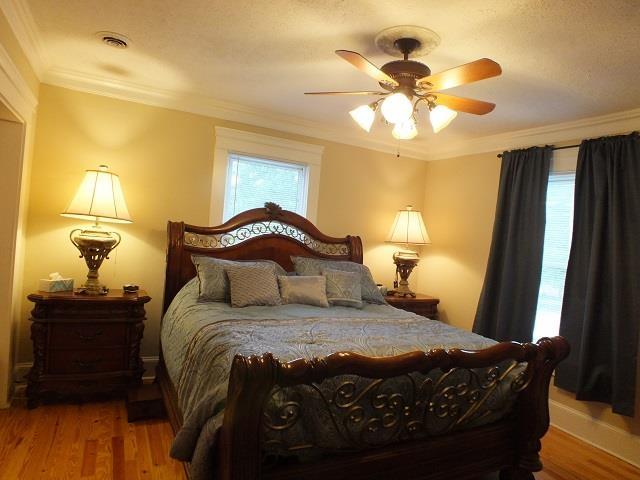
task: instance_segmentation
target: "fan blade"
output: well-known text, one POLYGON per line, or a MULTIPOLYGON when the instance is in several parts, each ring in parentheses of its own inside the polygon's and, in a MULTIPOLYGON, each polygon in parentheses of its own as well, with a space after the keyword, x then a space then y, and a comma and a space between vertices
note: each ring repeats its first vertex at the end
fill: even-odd
POLYGON ((453 110, 478 115, 483 115, 489 113, 494 110, 496 104, 478 100, 458 97, 444 94, 438 92, 434 92, 430 94, 436 97, 435 103, 439 105, 443 105, 453 110))
POLYGON ((378 81, 393 86, 398 86, 399 84, 393 79, 361 55, 356 52, 345 50, 336 50, 335 53, 358 69, 378 81))
POLYGON ((386 95, 390 92, 367 91, 349 91, 345 92, 305 92, 305 95, 386 95))
POLYGON ((492 60, 483 58, 439 73, 417 79, 417 85, 424 88, 426 83, 431 84, 431 90, 442 90, 500 75, 502 72, 500 65, 492 60))

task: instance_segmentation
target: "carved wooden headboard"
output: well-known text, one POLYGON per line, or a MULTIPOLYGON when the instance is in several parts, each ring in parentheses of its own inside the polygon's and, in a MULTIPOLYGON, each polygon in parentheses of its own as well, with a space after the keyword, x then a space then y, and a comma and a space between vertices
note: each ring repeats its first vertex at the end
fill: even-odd
POLYGON ((164 313, 176 294, 197 273, 191 261, 191 255, 196 254, 234 260, 245 260, 268 259, 275 261, 288 271, 292 270, 291 254, 310 257, 352 261, 362 264, 362 242, 359 236, 349 236, 342 238, 331 237, 324 234, 308 220, 294 212, 283 210, 277 204, 267 203, 264 208, 253 209, 241 213, 219 226, 213 227, 204 227, 185 224, 184 222, 168 222, 168 242, 166 274, 163 307, 164 313))

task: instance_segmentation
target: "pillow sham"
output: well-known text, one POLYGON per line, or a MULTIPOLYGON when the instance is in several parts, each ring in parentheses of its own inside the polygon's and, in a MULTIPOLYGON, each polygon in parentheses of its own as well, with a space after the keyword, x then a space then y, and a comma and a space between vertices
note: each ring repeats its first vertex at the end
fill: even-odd
POLYGON ((326 288, 327 284, 327 278, 323 276, 278 276, 278 281, 282 303, 287 304, 303 304, 324 307, 329 307, 326 288))
POLYGON ((199 301, 205 301, 228 302, 230 298, 228 278, 224 270, 226 267, 237 266, 256 266, 273 271, 277 275, 282 275, 286 274, 285 270, 278 264, 270 260, 240 261, 225 260, 201 255, 192 255, 191 258, 196 269, 199 282, 199 301))
POLYGON ((322 269, 322 275, 326 277, 326 291, 328 301, 333 305, 357 308, 363 308, 361 289, 361 275, 356 272, 352 272, 330 269, 322 269))
POLYGON ((323 269, 330 269, 350 272, 359 273, 361 277, 361 290, 362 300, 369 303, 380 304, 386 304, 384 298, 377 287, 369 269, 364 265, 354 262, 319 259, 299 256, 291 256, 295 271, 300 275, 306 276, 313 275, 320 275, 323 269))
POLYGON ((264 305, 271 306, 282 304, 278 287, 277 277, 274 270, 266 268, 262 265, 248 266, 239 266, 237 265, 224 268, 229 281, 230 297, 231 307, 242 307, 258 305, 264 305))

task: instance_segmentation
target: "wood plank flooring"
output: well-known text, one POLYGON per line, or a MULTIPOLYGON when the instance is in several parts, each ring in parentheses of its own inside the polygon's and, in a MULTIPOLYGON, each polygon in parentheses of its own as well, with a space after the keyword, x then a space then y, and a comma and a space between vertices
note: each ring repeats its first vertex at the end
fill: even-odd
POLYGON ((161 420, 127 423, 125 406, 123 400, 79 405, 49 405, 30 410, 23 407, 13 407, 7 410, 0 410, 0 480, 69 480, 73 479, 120 480, 172 480, 185 478, 182 464, 170 458, 167 454, 173 435, 169 422, 161 420))
MULTIPOLYGON (((0 480, 168 480, 181 480, 185 478, 182 465, 167 455, 173 437, 171 428, 166 420, 140 422, 130 425, 126 420, 126 412, 123 400, 79 405, 48 405, 29 411, 22 406, 0 411, 0 480)), ((542 455, 545 469, 535 475, 537 480, 640 480, 640 470, 553 427, 544 439, 542 455)))

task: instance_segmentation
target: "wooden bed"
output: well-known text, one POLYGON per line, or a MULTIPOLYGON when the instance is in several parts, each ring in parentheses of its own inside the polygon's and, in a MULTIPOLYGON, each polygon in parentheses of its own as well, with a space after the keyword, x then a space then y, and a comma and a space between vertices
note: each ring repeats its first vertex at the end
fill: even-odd
MULTIPOLYGON (((556 365, 568 355, 569 344, 561 337, 540 340, 537 344, 501 343, 485 350, 465 351, 456 349, 409 353, 393 357, 369 357, 347 352, 333 354, 323 358, 282 363, 270 353, 252 357, 236 356, 232 367, 223 424, 214 453, 217 467, 216 478, 221 480, 286 479, 418 479, 473 479, 487 473, 500 471, 500 480, 521 480, 534 478, 532 473, 543 468, 539 459, 540 441, 549 427, 548 388, 551 375, 556 365), (506 360, 528 362, 513 412, 505 418, 489 425, 419 440, 407 441, 376 449, 341 455, 320 461, 263 468, 260 439, 263 405, 274 387, 316 383, 337 375, 352 374, 375 379, 440 369, 492 367, 506 360)), ((269 259, 276 261, 288 271, 292 270, 291 254, 362 263, 362 243, 358 236, 336 238, 325 235, 306 219, 294 213, 282 210, 276 204, 266 204, 265 208, 246 211, 217 227, 200 227, 169 221, 166 277, 163 312, 167 309, 175 295, 196 273, 190 258, 193 253, 234 260, 269 259)), ((161 349, 157 377, 173 429, 177 431, 183 423, 174 387, 166 372, 161 349)))

